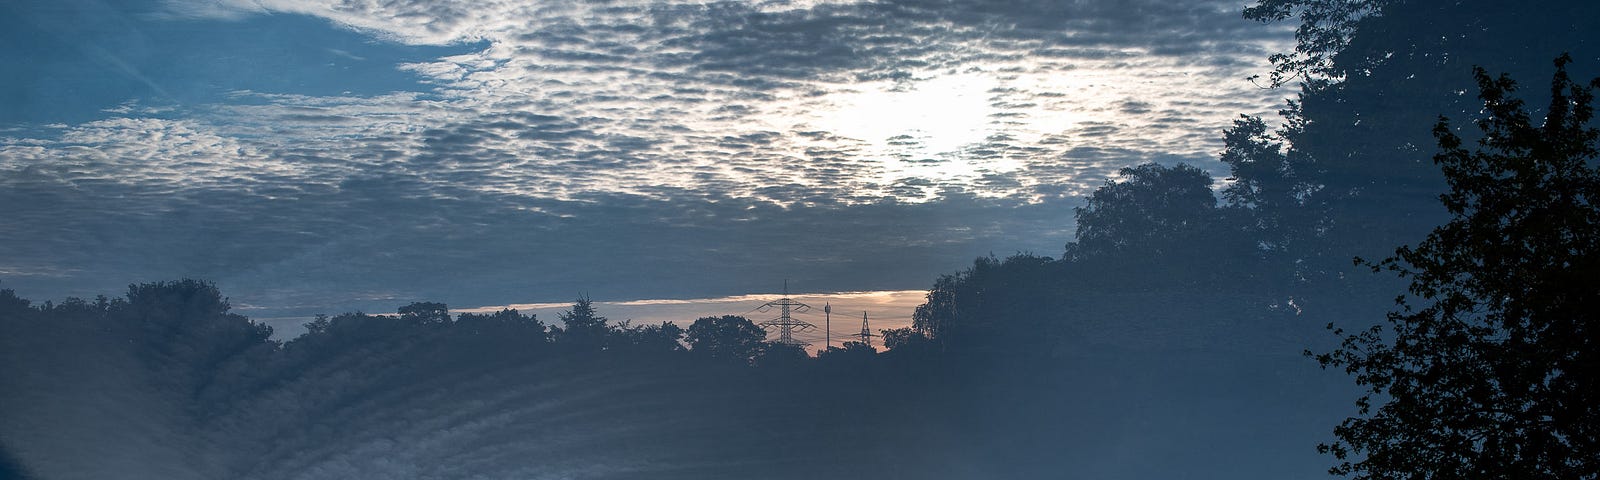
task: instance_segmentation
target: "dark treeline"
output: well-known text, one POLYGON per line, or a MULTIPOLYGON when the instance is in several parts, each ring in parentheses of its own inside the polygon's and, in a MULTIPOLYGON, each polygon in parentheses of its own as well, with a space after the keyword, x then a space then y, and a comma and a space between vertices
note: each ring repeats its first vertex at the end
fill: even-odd
POLYGON ((270 328, 229 312, 229 302, 208 282, 185 280, 131 286, 124 298, 32 303, 0 289, 0 326, 7 446, 26 461, 21 466, 67 478, 117 476, 179 478, 394 477, 547 474, 588 477, 703 478, 806 463, 808 458, 828 458, 811 473, 856 471, 918 475, 918 467, 887 464, 877 453, 883 445, 927 442, 924 438, 887 439, 916 432, 876 429, 885 422, 914 424, 913 378, 889 373, 887 365, 869 365, 875 351, 848 347, 811 360, 797 349, 763 342, 764 332, 742 316, 701 318, 684 330, 671 323, 639 326, 607 321, 582 298, 552 326, 515 311, 451 315, 442 303, 412 303, 393 315, 346 314, 316 318, 301 337, 282 343, 270 340, 270 328))
POLYGON ((1299 19, 1298 49, 1278 56, 1268 82, 1300 87, 1280 119, 1241 118, 1223 134, 1229 177, 1220 180, 1193 166, 1151 163, 1126 169, 1078 208, 1076 235, 1057 256, 980 257, 969 269, 936 279, 911 328, 883 331, 884 353, 853 343, 811 358, 797 349, 769 343, 751 321, 732 315, 648 326, 609 321, 584 298, 551 323, 514 311, 452 315, 442 303, 413 302, 392 315, 345 314, 316 318, 302 337, 276 343, 266 327, 234 313, 214 285, 194 280, 133 285, 123 297, 35 304, 0 290, 0 474, 52 478, 811 478, 1315 478, 1327 467, 1358 478, 1597 478, 1600 389, 1593 373, 1600 216, 1591 88, 1597 62, 1591 24, 1600 7, 1583 1, 1536 8, 1510 2, 1262 0, 1244 14, 1263 21, 1299 19))
POLYGON ((1292 462, 1271 459, 1245 468, 1238 458, 1186 451, 1192 436, 1156 437, 1164 423, 1180 422, 1216 430, 1245 417, 1224 399, 1163 396, 1169 387, 1201 392, 1272 385, 1284 372, 1240 358, 1163 357, 1053 361, 1022 350, 973 354, 946 352, 920 332, 884 332, 893 348, 881 354, 855 341, 810 358, 797 349, 763 341, 764 332, 742 316, 700 318, 687 327, 610 322, 581 298, 552 325, 515 311, 451 315, 442 303, 412 303, 392 315, 346 314, 316 318, 303 336, 281 343, 271 340, 270 329, 229 311, 229 303, 211 283, 185 280, 132 286, 124 297, 37 304, 0 289, 0 351, 7 445, 25 467, 62 478, 118 476, 177 478, 391 478, 550 475, 605 478, 844 477, 938 478, 988 476, 1045 477, 1071 464, 1084 471, 1141 476, 1170 471, 1170 464, 1114 466, 1094 462, 1104 453, 1100 440, 1128 434, 1130 423, 1141 430, 1117 448, 1153 452, 1240 474, 1264 464, 1281 470, 1292 462), (1122 398, 1141 398, 1130 419, 1122 398), (1183 418, 1194 412, 1211 412, 1208 419, 1183 418))

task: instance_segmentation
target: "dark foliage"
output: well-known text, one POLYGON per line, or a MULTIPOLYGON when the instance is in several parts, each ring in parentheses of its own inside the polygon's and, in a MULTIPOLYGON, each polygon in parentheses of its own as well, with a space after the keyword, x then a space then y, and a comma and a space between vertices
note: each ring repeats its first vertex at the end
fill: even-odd
POLYGON ((1340 441, 1322 447, 1344 462, 1332 472, 1357 478, 1596 478, 1600 473, 1600 376, 1600 332, 1592 322, 1600 303, 1600 180, 1591 89, 1600 85, 1599 78, 1584 86, 1568 78, 1565 56, 1557 60, 1549 107, 1532 114, 1513 95, 1517 85, 1507 76, 1492 77, 1480 68, 1476 71, 1485 117, 1476 122, 1484 135, 1470 151, 1445 119, 1434 128, 1442 152, 1435 156, 1452 190, 1441 198, 1453 217, 1415 247, 1401 247, 1393 257, 1373 267, 1393 270, 1412 282, 1387 324, 1347 335, 1341 348, 1317 357, 1324 366, 1344 369, 1370 392, 1360 400, 1362 416, 1348 419, 1334 432, 1340 441))
POLYGON ((698 357, 742 364, 749 364, 762 350, 762 342, 765 336, 765 331, 743 316, 725 315, 720 317, 704 317, 695 320, 687 330, 686 340, 694 355, 698 357))
POLYGON ((564 328, 556 329, 553 333, 560 343, 573 347, 593 349, 604 349, 611 329, 607 323, 608 319, 597 314, 590 299, 586 297, 581 297, 575 301, 570 309, 557 315, 563 323, 564 328))
POLYGON ((878 351, 874 347, 859 341, 846 341, 840 346, 827 349, 818 352, 818 361, 848 365, 862 365, 872 361, 874 357, 878 355, 878 351))
POLYGON ((1580 50, 1591 56, 1596 46, 1589 20, 1600 16, 1600 2, 1547 2, 1536 5, 1488 0, 1441 2, 1381 0, 1261 0, 1245 11, 1245 17, 1268 22, 1287 20, 1297 23, 1296 51, 1275 55, 1274 83, 1299 82, 1300 89, 1282 114, 1283 129, 1269 132, 1264 123, 1247 118, 1225 133, 1227 149, 1222 159, 1231 165, 1235 187, 1224 192, 1231 205, 1250 206, 1249 214, 1273 260, 1295 274, 1287 280, 1305 283, 1302 293, 1344 287, 1351 256, 1382 257, 1398 244, 1414 241, 1449 217, 1433 198, 1447 190, 1443 174, 1428 159, 1427 145, 1434 144, 1429 128, 1440 114, 1466 119, 1482 106, 1473 97, 1472 66, 1478 65, 1523 76, 1547 75, 1547 60, 1561 52, 1580 50))
POLYGON ((441 325, 449 323, 451 319, 446 305, 433 302, 416 302, 399 308, 397 312, 402 321, 418 325, 441 325))
POLYGON ((465 313, 458 315, 455 321, 458 334, 475 337, 484 342, 499 343, 525 348, 537 348, 541 345, 549 342, 545 325, 532 315, 524 315, 514 309, 504 309, 490 314, 481 314, 465 313))
MULTIPOLYGON (((1296 17, 1300 23, 1295 32, 1297 43, 1294 52, 1275 53, 1269 58, 1276 67, 1271 75, 1271 84, 1278 87, 1297 79, 1313 82, 1323 82, 1345 76, 1347 67, 1335 61, 1335 57, 1346 52, 1353 36, 1363 19, 1381 13, 1384 7, 1397 2, 1393 0, 1260 0, 1257 4, 1244 10, 1244 17, 1263 22, 1274 22, 1296 17)), ((1364 58, 1365 63, 1373 60, 1364 58)))
POLYGON ((1053 326, 1059 324, 1055 309, 1063 292, 1059 270, 1065 265, 1049 258, 1030 255, 1015 255, 1002 260, 991 257, 979 257, 970 268, 957 274, 942 276, 928 293, 927 302, 917 307, 913 315, 913 329, 946 349, 965 351, 1047 352, 1053 326))
POLYGON ((770 369, 788 369, 797 368, 803 365, 808 358, 802 346, 773 342, 760 342, 752 362, 754 366, 770 369))
POLYGON ((885 347, 892 350, 903 351, 923 351, 931 347, 931 342, 925 334, 908 327, 880 330, 885 347))
POLYGON ((665 322, 655 325, 643 325, 635 326, 627 321, 623 321, 612 334, 618 340, 613 343, 616 347, 637 353, 667 354, 684 351, 685 347, 682 341, 685 336, 685 330, 670 322, 665 322))
POLYGON ((1109 182, 1088 197, 1087 206, 1076 208, 1077 228, 1077 241, 1067 246, 1067 257, 1073 259, 1096 257, 1142 258, 1157 261, 1169 261, 1178 254, 1190 250, 1183 245, 1208 236, 1218 225, 1217 201, 1211 189, 1212 179, 1208 174, 1194 167, 1182 164, 1167 167, 1152 163, 1121 169, 1119 181, 1109 182))
POLYGON ((1229 206, 1233 208, 1241 225, 1237 234, 1254 239, 1261 255, 1272 262, 1274 268, 1301 269, 1292 262, 1299 256, 1316 255, 1313 240, 1328 228, 1328 213, 1314 203, 1321 187, 1316 181, 1321 176, 1302 150, 1286 148, 1284 133, 1269 132, 1264 120, 1254 117, 1243 117, 1224 133, 1225 150, 1220 159, 1232 170, 1231 182, 1222 192, 1229 206))

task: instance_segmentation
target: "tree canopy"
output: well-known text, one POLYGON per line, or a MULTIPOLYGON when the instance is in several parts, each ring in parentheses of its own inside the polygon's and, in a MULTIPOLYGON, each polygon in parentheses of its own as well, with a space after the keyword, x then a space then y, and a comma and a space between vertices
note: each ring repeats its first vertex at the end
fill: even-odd
POLYGON ((1557 59, 1549 107, 1531 112, 1513 95, 1517 84, 1508 76, 1491 77, 1483 68, 1475 69, 1485 116, 1476 122, 1483 135, 1470 150, 1449 121, 1441 118, 1434 130, 1441 152, 1435 156, 1451 188, 1440 198, 1453 217, 1416 246, 1398 248, 1394 257, 1372 265, 1409 278, 1411 286, 1385 324, 1347 334, 1339 348, 1316 357, 1326 367, 1342 368, 1369 392, 1360 399, 1361 416, 1348 419, 1334 431, 1338 441, 1321 447, 1343 462, 1331 472, 1358 478, 1595 478, 1600 469, 1600 335, 1593 322, 1600 305, 1600 165, 1596 165, 1599 130, 1593 127, 1593 88, 1600 87, 1600 77, 1584 86, 1567 75, 1568 56, 1557 59))
POLYGON ((557 331, 558 335, 565 344, 572 345, 584 345, 603 348, 610 329, 607 323, 608 319, 597 314, 592 301, 587 296, 576 299, 569 310, 559 313, 558 318, 563 322, 564 328, 557 331))
POLYGON ((743 363, 748 363, 760 353, 765 331, 745 317, 733 315, 726 315, 718 317, 703 317, 694 321, 686 332, 686 340, 694 354, 707 358, 727 360, 743 363))
POLYGON ((1170 167, 1149 163, 1120 170, 1121 180, 1108 183, 1091 194, 1086 205, 1075 210, 1077 221, 1077 241, 1068 247, 1068 257, 1130 253, 1159 257, 1174 253, 1182 243, 1193 239, 1194 234, 1210 227, 1215 223, 1216 199, 1211 189, 1212 180, 1209 174, 1195 167, 1183 164, 1170 167))

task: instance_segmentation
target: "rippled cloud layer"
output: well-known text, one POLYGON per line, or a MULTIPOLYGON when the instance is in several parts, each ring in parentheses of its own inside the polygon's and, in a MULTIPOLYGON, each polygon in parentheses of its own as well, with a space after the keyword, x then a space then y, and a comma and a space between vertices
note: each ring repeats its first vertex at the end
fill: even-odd
POLYGON ((470 305, 566 299, 574 289, 613 299, 723 295, 758 291, 784 276, 807 279, 816 291, 917 288, 979 254, 1025 250, 1053 255, 1071 235, 1071 206, 1120 167, 1148 161, 1193 163, 1218 171, 1219 130, 1238 114, 1275 110, 1286 92, 1260 89, 1243 78, 1266 71, 1266 54, 1285 47, 1286 32, 1240 19, 1238 2, 885 1, 655 2, 172 0, 118 9, 84 1, 75 10, 21 7, 27 27, 61 32, 52 40, 6 46, 24 58, 60 42, 62 65, 0 79, 0 85, 31 100, 0 135, 0 199, 12 207, 0 244, 16 253, 0 261, 0 278, 38 296, 97 293, 113 285, 174 275, 213 277, 241 301, 299 314, 318 308, 376 308, 420 296, 470 305), (95 75, 129 93, 95 106, 89 119, 50 116, 49 79, 95 75), (280 69, 206 70, 223 40, 254 33, 273 43, 238 50, 280 69), (198 59, 182 79, 170 78, 170 56, 198 59), (71 31, 76 14, 110 26, 92 31, 71 31), (132 52, 135 39, 165 53, 132 52), (311 41, 290 40, 302 29, 311 41))

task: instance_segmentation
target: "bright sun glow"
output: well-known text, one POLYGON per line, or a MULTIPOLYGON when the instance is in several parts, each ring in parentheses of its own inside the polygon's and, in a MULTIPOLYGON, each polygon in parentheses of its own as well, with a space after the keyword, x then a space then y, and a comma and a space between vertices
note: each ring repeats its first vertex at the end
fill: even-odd
POLYGON ((838 135, 863 141, 876 146, 887 152, 928 156, 959 151, 962 147, 982 141, 991 131, 989 115, 994 112, 989 97, 995 81, 987 76, 970 74, 940 77, 899 85, 888 82, 864 85, 852 92, 837 95, 832 101, 834 109, 821 115, 816 125, 838 135))

